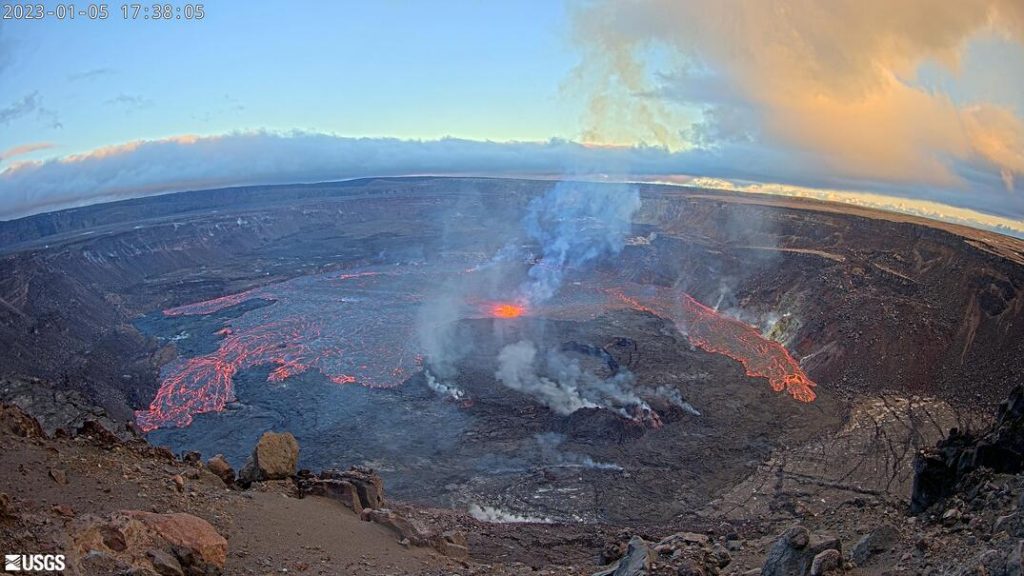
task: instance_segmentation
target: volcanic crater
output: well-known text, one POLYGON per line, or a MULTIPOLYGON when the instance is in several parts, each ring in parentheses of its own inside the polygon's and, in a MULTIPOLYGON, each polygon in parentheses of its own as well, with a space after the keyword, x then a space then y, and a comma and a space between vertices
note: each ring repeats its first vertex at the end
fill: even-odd
MULTIPOLYGON (((184 193, 63 211, 0 224, 0 315, 2 375, 33 374, 61 382, 176 450, 223 454, 238 467, 263 430, 291 430, 300 441, 303 468, 373 466, 398 499, 546 522, 663 523, 698 513, 751 514, 764 507, 783 506, 794 491, 834 498, 865 492, 906 497, 913 452, 1002 399, 1024 366, 1020 291, 1024 285, 1024 243, 997 234, 859 208, 811 201, 637 184, 640 202, 616 251, 563 270, 558 292, 537 302, 522 302, 520 286, 544 260, 542 246, 521 231, 530 202, 551 190, 553 182, 491 179, 409 178, 184 193)), ((619 185, 575 182, 582 189, 619 185)))

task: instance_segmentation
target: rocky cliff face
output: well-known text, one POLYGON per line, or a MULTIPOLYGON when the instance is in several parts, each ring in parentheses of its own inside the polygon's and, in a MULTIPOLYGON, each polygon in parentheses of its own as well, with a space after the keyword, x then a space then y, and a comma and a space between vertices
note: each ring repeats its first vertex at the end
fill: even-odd
POLYGON ((999 406, 995 422, 989 427, 980 431, 962 431, 955 428, 934 447, 922 450, 915 459, 915 475, 910 508, 912 513, 921 513, 959 492, 968 492, 975 488, 972 484, 982 479, 976 472, 983 470, 998 474, 1017 474, 1024 470, 1024 387, 1017 386, 999 406))

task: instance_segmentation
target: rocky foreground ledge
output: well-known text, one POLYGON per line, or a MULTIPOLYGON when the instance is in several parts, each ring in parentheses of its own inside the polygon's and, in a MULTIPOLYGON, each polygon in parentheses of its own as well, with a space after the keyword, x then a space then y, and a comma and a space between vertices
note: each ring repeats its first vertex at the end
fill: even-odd
POLYGON ((414 540, 402 532, 411 525, 385 506, 382 480, 372 471, 358 469, 314 475, 295 470, 299 448, 292 435, 268 433, 258 442, 249 465, 237 476, 224 459, 216 456, 203 463, 196 453, 177 456, 138 437, 122 438, 94 419, 85 421, 74 430, 58 427, 51 436, 36 419, 15 406, 0 403, 0 449, 4 466, 0 467, 0 548, 7 554, 64 554, 67 573, 84 575, 322 574, 447 574, 463 568, 467 555, 464 538, 419 529, 414 540), (352 492, 327 493, 327 486, 351 487, 352 492))
POLYGON ((816 514, 799 505, 800 494, 788 494, 771 515, 739 520, 710 517, 680 521, 677 527, 623 527, 541 524, 494 524, 456 511, 429 509, 388 500, 382 478, 369 468, 313 472, 297 469, 300 447, 290 433, 267 432, 258 440, 248 461, 237 473, 219 454, 204 461, 198 453, 176 455, 104 420, 77 409, 72 425, 46 425, 16 406, 0 403, 0 543, 4 553, 65 554, 69 574, 205 575, 224 574, 485 575, 531 574, 605 576, 760 574, 766 576, 929 574, 1024 576, 1024 389, 1016 389, 987 428, 974 431, 954 430, 936 446, 917 455, 914 491, 909 502, 863 495, 816 514))

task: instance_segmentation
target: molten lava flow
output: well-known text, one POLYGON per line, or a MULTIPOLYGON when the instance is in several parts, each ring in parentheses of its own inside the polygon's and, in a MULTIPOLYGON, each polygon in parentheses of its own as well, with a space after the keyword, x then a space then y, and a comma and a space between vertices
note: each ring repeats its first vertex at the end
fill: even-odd
POLYGON ((635 309, 646 311, 662 317, 671 319, 684 328, 691 343, 704 350, 730 357, 743 365, 748 376, 767 378, 772 389, 777 392, 785 391, 798 401, 810 402, 817 398, 813 388, 817 385, 808 378, 797 362, 780 343, 762 337, 755 328, 737 320, 723 316, 683 292, 677 301, 662 290, 649 297, 635 298, 616 291, 610 293, 635 309))
POLYGON ((246 311, 229 325, 214 331, 220 338, 216 351, 197 357, 178 359, 164 367, 160 387, 148 408, 135 412, 137 423, 144 432, 163 427, 186 427, 197 414, 220 411, 235 398, 234 380, 241 371, 256 367, 267 367, 267 382, 279 383, 307 372, 318 372, 337 385, 357 384, 370 387, 394 386, 404 381, 415 367, 416 359, 405 344, 412 339, 412 327, 406 321, 420 301, 415 287, 431 284, 410 274, 409 289, 400 288, 398 276, 389 272, 362 271, 342 275, 332 274, 304 277, 236 294, 165 310, 167 317, 213 314, 253 299, 268 300, 273 304, 246 311))
POLYGON ((163 311, 164 316, 176 316, 209 314, 228 307, 237 305, 248 300, 259 297, 270 298, 273 297, 264 290, 251 290, 243 292, 224 296, 210 300, 188 305, 171 308, 163 311))
POLYGON ((504 303, 496 303, 491 306, 489 312, 492 317, 506 319, 516 318, 522 316, 525 312, 525 307, 519 304, 506 302, 504 303))

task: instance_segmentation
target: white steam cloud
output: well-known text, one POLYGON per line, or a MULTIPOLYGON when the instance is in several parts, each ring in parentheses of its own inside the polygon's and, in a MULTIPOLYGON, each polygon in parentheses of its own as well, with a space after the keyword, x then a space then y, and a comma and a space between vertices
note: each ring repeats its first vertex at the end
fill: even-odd
POLYGON ((629 411, 638 409, 642 413, 651 413, 650 406, 633 391, 634 378, 631 373, 623 371, 605 380, 584 370, 576 360, 554 350, 550 350, 542 357, 538 357, 538 350, 532 341, 522 340, 503 347, 498 355, 498 368, 494 376, 505 386, 528 395, 558 414, 567 415, 583 408, 605 408, 613 410, 628 418, 635 416, 629 411))
POLYGON ((490 523, 553 523, 550 519, 519 514, 509 512, 493 507, 483 505, 471 504, 468 508, 469 514, 478 521, 490 523))
POLYGON ((601 470, 622 471, 622 467, 613 463, 595 462, 590 456, 573 452, 565 451, 561 447, 565 440, 565 436, 559 433, 549 432, 537 434, 535 438, 541 451, 541 456, 549 467, 568 468, 581 468, 601 470))
POLYGON ((567 270, 578 269, 601 257, 616 254, 622 250, 629 232, 633 215, 640 208, 640 198, 636 187, 628 185, 616 186, 605 185, 595 186, 577 182, 559 182, 545 195, 535 198, 528 205, 524 225, 527 235, 542 246, 542 258, 529 271, 529 280, 521 289, 529 302, 540 302, 550 298, 558 291, 567 270))

